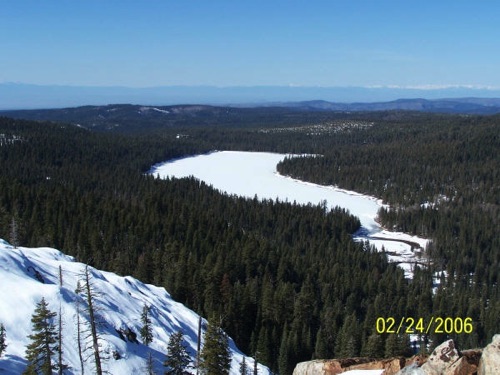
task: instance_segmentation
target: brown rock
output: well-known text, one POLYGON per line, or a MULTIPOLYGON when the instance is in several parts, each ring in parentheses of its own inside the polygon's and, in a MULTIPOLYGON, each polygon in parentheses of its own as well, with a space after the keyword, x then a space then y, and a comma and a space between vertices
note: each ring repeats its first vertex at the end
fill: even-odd
POLYGON ((446 369, 444 375, 469 375, 476 374, 477 370, 477 366, 468 363, 465 357, 461 357, 460 359, 456 361, 453 365, 446 369))

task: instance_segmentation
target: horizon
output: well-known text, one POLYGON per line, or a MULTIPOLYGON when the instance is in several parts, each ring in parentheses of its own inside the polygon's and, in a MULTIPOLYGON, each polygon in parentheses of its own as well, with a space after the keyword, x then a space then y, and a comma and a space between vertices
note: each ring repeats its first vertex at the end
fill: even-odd
POLYGON ((221 87, 205 85, 181 86, 159 86, 138 88, 122 86, 87 86, 65 85, 37 85, 11 82, 9 83, 0 83, 0 111, 62 108, 124 104, 154 106, 187 105, 244 106, 266 106, 300 102, 321 101, 340 104, 368 103, 367 104, 392 102, 400 100, 431 100, 476 99, 486 101, 500 99, 500 89, 459 86, 427 87, 363 87, 275 86, 235 86, 221 87))

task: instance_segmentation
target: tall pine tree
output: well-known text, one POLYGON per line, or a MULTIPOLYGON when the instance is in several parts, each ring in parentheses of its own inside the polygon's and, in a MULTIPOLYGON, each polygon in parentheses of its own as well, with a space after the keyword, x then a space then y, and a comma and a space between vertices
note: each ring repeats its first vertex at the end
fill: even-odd
POLYGON ((57 338, 58 334, 54 320, 57 314, 49 310, 47 303, 43 297, 36 307, 31 319, 33 331, 33 333, 27 337, 32 341, 27 345, 26 358, 29 364, 24 374, 36 374, 51 375, 56 366, 52 361, 52 357, 55 353, 57 349, 57 338))
POLYGON ((168 345, 166 358, 164 362, 164 366, 168 368, 164 374, 177 375, 190 374, 186 370, 190 367, 189 364, 191 360, 186 348, 183 344, 183 333, 180 331, 172 334, 170 337, 168 345))
POLYGON ((209 324, 204 336, 204 345, 201 354, 201 359, 200 368, 203 374, 208 375, 223 375, 228 374, 231 366, 231 355, 229 349, 228 337, 219 325, 213 324, 209 324))
POLYGON ((151 307, 144 304, 143 309, 141 315, 141 320, 142 326, 140 330, 140 334, 144 344, 147 346, 153 341, 152 324, 151 320, 149 315, 151 307))

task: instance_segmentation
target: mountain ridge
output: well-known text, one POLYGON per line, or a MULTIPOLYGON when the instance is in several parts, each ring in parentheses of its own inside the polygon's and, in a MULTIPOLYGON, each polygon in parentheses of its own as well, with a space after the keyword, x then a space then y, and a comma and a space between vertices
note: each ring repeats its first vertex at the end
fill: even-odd
POLYGON ((216 105, 242 105, 263 106, 272 103, 301 102, 321 99, 326 101, 338 103, 376 103, 392 101, 402 98, 424 98, 429 101, 445 98, 500 98, 500 89, 452 85, 439 87, 393 87, 387 86, 367 87, 355 86, 347 87, 280 86, 169 86, 145 87, 41 85, 18 83, 0 83, 0 110, 55 108, 75 107, 85 105, 107 105, 113 103, 140 103, 153 106, 194 103, 216 105))
POLYGON ((358 103, 341 103, 317 100, 294 102, 278 102, 256 105, 252 104, 224 106, 201 104, 193 104, 162 106, 128 104, 90 105, 75 107, 44 109, 10 110, 0 111, 0 116, 39 121, 48 121, 68 123, 94 130, 105 131, 130 131, 134 132, 157 128, 212 126, 257 126, 282 125, 285 119, 288 125, 294 126, 322 122, 327 117, 344 117, 354 113, 364 116, 370 112, 379 113, 381 117, 386 112, 440 113, 454 115, 494 115, 500 113, 500 98, 471 98, 441 99, 431 100, 419 98, 415 99, 398 99, 390 102, 358 103))
POLYGON ((312 110, 335 111, 350 111, 354 112, 375 111, 389 111, 393 110, 414 111, 440 113, 483 114, 491 114, 500 113, 500 98, 480 98, 472 97, 470 98, 455 98, 435 99, 431 100, 422 98, 403 99, 399 99, 391 101, 370 103, 366 102, 340 103, 318 100, 289 103, 277 103, 275 105, 296 108, 300 108, 312 110))

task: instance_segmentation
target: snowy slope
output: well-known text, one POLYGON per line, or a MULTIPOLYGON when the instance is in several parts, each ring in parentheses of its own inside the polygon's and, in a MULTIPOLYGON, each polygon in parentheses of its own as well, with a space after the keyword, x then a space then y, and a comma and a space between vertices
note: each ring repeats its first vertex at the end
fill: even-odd
MULTIPOLYGON (((191 355, 195 359, 199 316, 181 304, 174 301, 164 288, 144 284, 131 277, 121 277, 111 273, 89 268, 94 286, 97 292, 96 305, 103 322, 100 332, 102 337, 102 350, 105 357, 103 368, 112 374, 119 375, 144 373, 145 364, 149 351, 153 355, 157 374, 163 374, 164 370, 163 363, 170 334, 182 329, 185 336, 185 342, 191 355), (116 330, 129 328, 136 333, 140 343, 140 317, 144 304, 150 305, 154 339, 149 347, 121 339, 116 330), (119 353, 122 358, 118 360, 113 359, 113 352, 119 353)), ((14 248, 5 241, 0 239, 0 321, 6 328, 8 348, 0 360, 0 374, 20 374, 26 367, 25 354, 26 346, 29 341, 27 337, 31 332, 31 318, 36 304, 43 296, 48 303, 51 311, 58 312, 61 303, 64 326, 63 331, 64 341, 63 345, 65 362, 71 366, 70 374, 80 374, 80 365, 77 347, 76 310, 75 302, 79 297, 75 292, 77 281, 81 279, 84 264, 76 262, 73 258, 51 248, 14 248), (62 269, 63 285, 59 285, 59 265, 62 269), (37 271, 43 279, 43 283, 37 279, 37 271)), ((237 374, 239 365, 242 360, 242 354, 230 339, 233 360, 231 374, 237 374)), ((92 357, 85 365, 85 374, 93 373, 92 357)), ((259 364, 259 374, 269 374, 269 370, 259 364)), ((246 358, 246 363, 253 366, 253 359, 246 358)))

